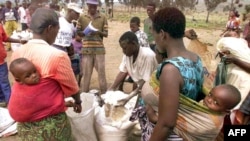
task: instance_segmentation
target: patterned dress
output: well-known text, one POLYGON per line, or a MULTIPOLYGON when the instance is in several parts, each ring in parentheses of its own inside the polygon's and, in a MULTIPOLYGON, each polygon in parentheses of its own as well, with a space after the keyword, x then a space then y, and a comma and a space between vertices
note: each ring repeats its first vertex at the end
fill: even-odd
MULTIPOLYGON (((158 66, 156 74, 156 78, 159 80, 160 74, 161 76, 162 69, 166 64, 170 63, 176 67, 180 72, 184 80, 184 84, 182 89, 181 89, 180 93, 194 100, 196 100, 200 91, 202 91, 203 77, 203 68, 202 63, 200 58, 198 58, 196 62, 191 61, 193 60, 186 59, 182 57, 176 57, 164 61, 158 66)), ((141 127, 142 133, 141 141, 147 141, 149 140, 154 128, 155 124, 151 123, 148 119, 145 108, 144 103, 140 101, 137 108, 135 108, 129 120, 134 121, 138 119, 141 127)), ((176 141, 180 141, 183 139, 179 137, 174 133, 172 133, 167 140, 171 140, 173 139, 176 141)))

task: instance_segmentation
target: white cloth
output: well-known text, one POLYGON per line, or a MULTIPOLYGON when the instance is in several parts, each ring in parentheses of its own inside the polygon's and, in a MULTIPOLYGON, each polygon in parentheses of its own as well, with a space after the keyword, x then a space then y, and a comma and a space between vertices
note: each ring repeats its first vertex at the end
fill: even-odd
POLYGON ((60 27, 56 38, 54 44, 60 46, 64 47, 69 46, 70 46, 74 32, 74 26, 73 24, 68 22, 64 17, 60 17, 59 20, 59 25, 60 27))
POLYGON ((22 6, 18 8, 18 12, 20 19, 20 23, 27 23, 26 13, 26 9, 25 11, 24 6, 23 8, 22 6))
MULTIPOLYGON (((227 74, 226 83, 235 86, 240 91, 241 95, 241 99, 240 103, 233 109, 239 109, 240 106, 250 91, 250 86, 249 88, 250 80, 250 74, 247 72, 241 69, 241 68, 234 64, 229 64, 227 70, 227 74)), ((247 43, 244 39, 232 37, 223 37, 218 41, 217 46, 218 51, 229 50, 232 55, 242 61, 250 63, 250 50, 247 43)))
POLYGON ((147 34, 144 32, 140 30, 136 31, 135 33, 138 39, 139 45, 142 47, 150 47, 148 40, 147 34))
POLYGON ((229 50, 231 54, 235 56, 237 58, 243 61, 248 62, 250 61, 250 50, 246 41, 247 40, 241 39, 243 38, 229 37, 224 37, 220 39, 217 43, 217 49, 218 51, 229 50))
POLYGON ((123 56, 122 61, 119 67, 119 70, 122 72, 127 72, 132 78, 135 82, 137 82, 142 79, 142 80, 147 81, 149 80, 152 73, 156 68, 158 64, 156 58, 155 59, 155 54, 150 48, 140 47, 138 55, 134 63, 133 62, 133 56, 129 57, 125 55, 123 56))

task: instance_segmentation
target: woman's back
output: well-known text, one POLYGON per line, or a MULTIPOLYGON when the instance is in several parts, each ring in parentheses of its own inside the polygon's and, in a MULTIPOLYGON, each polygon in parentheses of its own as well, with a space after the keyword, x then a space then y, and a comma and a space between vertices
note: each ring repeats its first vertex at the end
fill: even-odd
POLYGON ((203 69, 201 59, 198 57, 195 61, 181 57, 173 57, 175 58, 168 59, 161 63, 161 64, 157 69, 157 74, 156 72, 157 79, 159 79, 163 67, 167 64, 171 64, 175 66, 179 71, 181 76, 182 76, 184 83, 182 88, 180 91, 180 92, 188 97, 193 99, 196 100, 199 92, 200 92, 202 87, 203 81, 203 69))

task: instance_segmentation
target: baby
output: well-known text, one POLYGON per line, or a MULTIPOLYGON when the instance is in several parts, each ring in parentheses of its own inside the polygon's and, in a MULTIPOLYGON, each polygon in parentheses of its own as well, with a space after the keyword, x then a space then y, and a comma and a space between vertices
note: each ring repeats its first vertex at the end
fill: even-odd
POLYGON ((221 85, 215 86, 203 100, 203 104, 209 108, 211 110, 224 113, 229 113, 231 109, 232 109, 239 103, 241 99, 241 95, 238 89, 232 85, 228 84, 225 84, 221 85))
MULTIPOLYGON (((208 107, 208 109, 215 112, 219 112, 223 114, 225 114, 229 113, 231 109, 232 109, 239 103, 241 99, 241 95, 238 89, 232 85, 226 84, 222 84, 224 85, 220 85, 213 87, 207 96, 201 101, 199 102, 202 104, 207 107, 208 107)), ((144 101, 147 106, 147 114, 149 119, 152 123, 156 123, 158 118, 157 112, 158 110, 158 102, 156 98, 158 98, 158 96, 151 94, 153 95, 146 94, 146 95, 142 93, 142 97, 144 101)))
MULTIPOLYGON (((25 85, 39 85, 40 79, 40 75, 35 66, 32 62, 25 58, 19 58, 12 61, 9 67, 10 71, 12 74, 15 80, 19 83, 25 85)), ((71 101, 67 101, 66 103, 65 101, 65 106, 68 107, 73 107, 74 105, 75 104, 71 101)))
POLYGON ((34 85, 39 83, 40 81, 40 76, 36 68, 33 63, 28 60, 25 58, 19 58, 12 61, 9 67, 10 71, 12 74, 15 80, 21 84, 30 85, 34 85))

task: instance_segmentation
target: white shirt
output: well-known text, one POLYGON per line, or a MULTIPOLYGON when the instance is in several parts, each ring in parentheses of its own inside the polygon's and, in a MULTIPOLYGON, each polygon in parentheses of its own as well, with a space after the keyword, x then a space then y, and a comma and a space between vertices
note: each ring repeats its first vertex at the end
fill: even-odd
POLYGON ((60 27, 56 38, 54 44, 57 45, 64 47, 69 46, 70 46, 74 32, 74 26, 73 24, 68 22, 64 17, 59 17, 59 25, 60 27))
POLYGON ((125 72, 129 74, 135 82, 137 82, 142 79, 142 80, 147 81, 150 79, 152 73, 156 68, 158 64, 156 58, 155 59, 155 54, 150 48, 140 47, 138 56, 137 57, 135 62, 133 64, 133 56, 129 57, 125 55, 123 55, 122 61, 119 67, 119 68, 121 72, 125 72))
POLYGON ((20 19, 20 23, 27 23, 26 13, 26 9, 25 11, 24 7, 20 7, 18 8, 18 12, 20 19))
POLYGON ((138 39, 139 45, 142 47, 150 47, 148 40, 147 34, 144 32, 140 30, 136 31, 135 33, 138 39))

